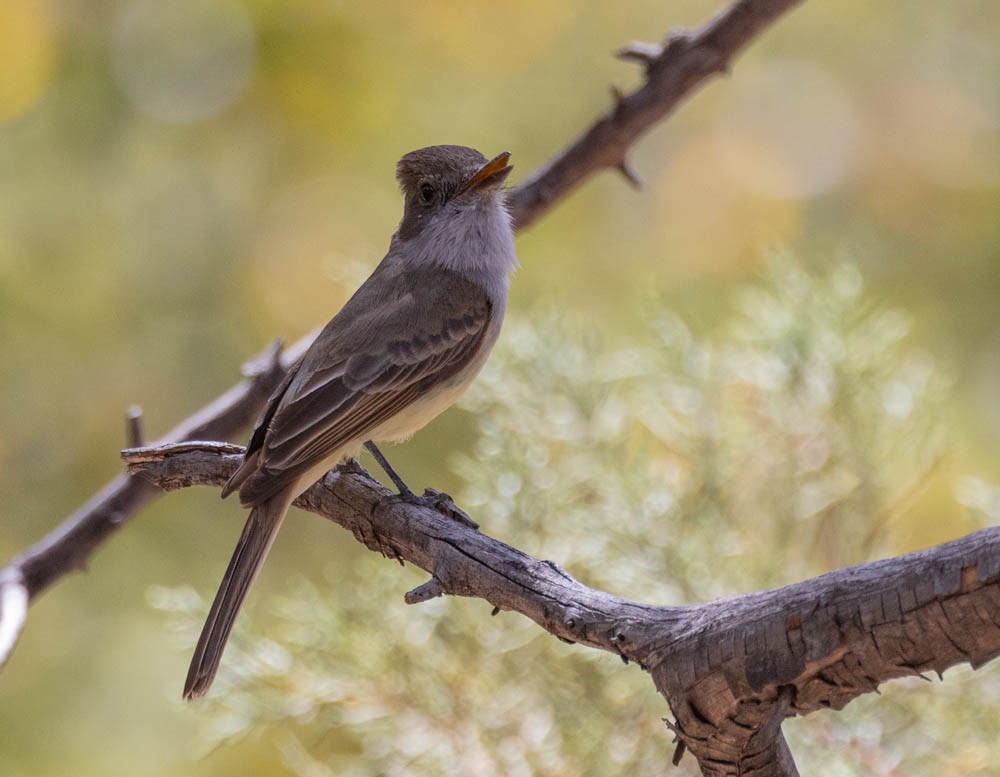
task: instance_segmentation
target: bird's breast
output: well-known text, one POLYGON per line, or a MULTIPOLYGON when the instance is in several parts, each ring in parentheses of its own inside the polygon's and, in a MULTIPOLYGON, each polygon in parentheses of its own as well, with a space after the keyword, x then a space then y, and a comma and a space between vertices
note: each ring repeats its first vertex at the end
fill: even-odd
POLYGON ((371 431, 369 438, 376 441, 400 441, 408 438, 456 402, 478 375, 486 361, 498 337, 503 316, 502 306, 499 310, 494 309, 494 317, 485 333, 479 350, 470 362, 456 374, 429 389, 426 393, 371 431))

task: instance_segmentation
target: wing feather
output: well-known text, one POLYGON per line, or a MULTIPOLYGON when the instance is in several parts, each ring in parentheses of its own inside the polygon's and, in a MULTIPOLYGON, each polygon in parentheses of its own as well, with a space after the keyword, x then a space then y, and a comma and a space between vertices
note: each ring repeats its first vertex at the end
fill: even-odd
POLYGON ((493 308, 484 290, 456 273, 436 269, 433 278, 420 277, 421 273, 397 274, 398 287, 373 305, 345 316, 351 306, 363 294, 371 279, 330 323, 302 359, 301 365, 254 435, 256 460, 243 465, 254 470, 244 475, 239 489, 242 503, 252 505, 260 504, 293 480, 336 454, 347 445, 367 439, 367 435, 439 384, 453 377, 475 360, 493 320, 493 308))

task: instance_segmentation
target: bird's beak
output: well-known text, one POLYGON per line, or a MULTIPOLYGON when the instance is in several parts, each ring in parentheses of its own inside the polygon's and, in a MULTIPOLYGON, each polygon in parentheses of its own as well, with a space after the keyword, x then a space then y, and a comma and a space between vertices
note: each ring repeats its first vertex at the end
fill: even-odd
POLYGON ((461 194, 477 189, 498 186, 505 180, 513 168, 507 164, 511 154, 505 151, 500 154, 482 166, 471 178, 463 188, 461 194))

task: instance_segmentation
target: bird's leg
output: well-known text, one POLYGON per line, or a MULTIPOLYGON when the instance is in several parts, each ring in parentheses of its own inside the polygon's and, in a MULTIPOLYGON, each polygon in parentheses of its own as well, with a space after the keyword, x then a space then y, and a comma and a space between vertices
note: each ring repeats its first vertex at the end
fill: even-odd
POLYGON ((364 443, 365 447, 383 470, 387 474, 394 484, 402 497, 406 499, 415 499, 416 495, 412 491, 395 471, 373 441, 370 440, 364 443))
POLYGON ((479 528, 478 524, 456 505, 450 495, 427 487, 422 496, 418 496, 412 491, 395 471, 373 441, 364 442, 365 447, 392 481, 398 490, 400 499, 409 503, 431 508, 456 521, 475 529, 479 528))

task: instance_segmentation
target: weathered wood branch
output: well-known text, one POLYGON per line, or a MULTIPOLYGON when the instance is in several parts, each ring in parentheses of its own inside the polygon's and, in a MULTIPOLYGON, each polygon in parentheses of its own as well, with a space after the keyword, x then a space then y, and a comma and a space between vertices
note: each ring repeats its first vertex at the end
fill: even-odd
MULTIPOLYGON (((428 571, 432 582, 407 595, 411 603, 427 600, 419 591, 481 598, 498 608, 521 613, 558 638, 612 652, 648 671, 677 718, 672 727, 679 740, 698 760, 705 775, 791 775, 797 772, 779 728, 784 718, 842 706, 893 678, 943 670, 964 661, 976 668, 1000 654, 1000 526, 925 551, 851 567, 779 589, 690 606, 654 607, 586 587, 552 562, 536 559, 436 510, 401 502, 358 466, 334 471, 296 501, 298 506, 339 523, 369 549, 428 571)), ((124 451, 128 468, 168 490, 195 485, 221 486, 240 462, 241 447, 215 443, 192 443, 124 451)))

